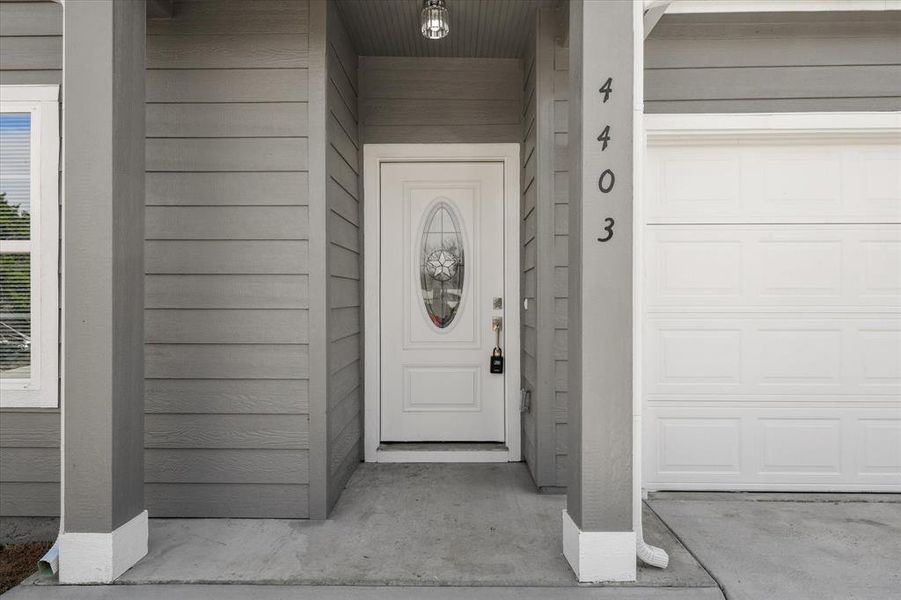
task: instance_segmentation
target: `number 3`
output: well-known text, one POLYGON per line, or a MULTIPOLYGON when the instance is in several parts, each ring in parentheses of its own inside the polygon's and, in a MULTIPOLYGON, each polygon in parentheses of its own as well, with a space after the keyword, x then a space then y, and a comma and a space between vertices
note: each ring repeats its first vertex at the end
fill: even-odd
POLYGON ((600 237, 596 239, 600 242, 606 242, 612 239, 614 234, 613 230, 615 222, 613 218, 607 217, 609 218, 605 218, 606 226, 603 230, 606 233, 606 237, 600 237))

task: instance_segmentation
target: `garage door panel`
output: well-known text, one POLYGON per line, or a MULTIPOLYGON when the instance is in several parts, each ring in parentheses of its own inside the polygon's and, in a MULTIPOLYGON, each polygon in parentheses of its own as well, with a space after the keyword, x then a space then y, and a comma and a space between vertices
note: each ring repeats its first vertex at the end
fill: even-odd
POLYGON ((781 418, 765 417, 756 420, 762 460, 757 471, 761 474, 823 474, 840 475, 841 464, 842 427, 840 418, 781 418))
POLYGON ((827 310, 901 311, 901 227, 894 225, 773 225, 767 226, 730 224, 726 225, 659 225, 646 227, 645 303, 650 312, 698 308, 730 310, 815 307, 827 310))
POLYGON ((901 478, 901 415, 895 419, 859 419, 858 424, 860 431, 858 447, 859 458, 856 463, 860 465, 858 473, 861 476, 871 476, 875 478, 896 476, 901 478))
POLYGON ((741 418, 662 418, 657 421, 656 437, 659 441, 657 459, 660 474, 699 473, 714 474, 721 477, 741 475, 741 418), (702 446, 696 442, 700 439, 705 440, 702 446))
POLYGON ((733 150, 724 152, 722 148, 693 147, 688 149, 677 149, 663 148, 649 156, 647 170, 649 177, 646 190, 651 222, 668 218, 709 218, 715 215, 737 215, 742 213, 741 200, 741 157, 733 150), (677 150, 686 150, 682 154, 677 150))
POLYGON ((828 314, 810 316, 760 314, 750 313, 702 315, 656 314, 647 316, 644 333, 644 391, 648 400, 673 402, 717 400, 723 402, 743 402, 749 400, 779 403, 796 396, 807 402, 892 403, 901 409, 901 316, 828 314))
POLYGON ((650 138, 645 181, 642 282, 643 318, 641 380, 644 403, 644 479, 651 489, 901 491, 901 142, 897 115, 829 115, 666 116, 673 129, 650 138), (849 124, 844 131, 835 127, 840 118, 849 124))
POLYGON ((877 389, 884 387, 896 388, 901 395, 901 328, 881 321, 867 325, 859 331, 860 346, 859 363, 862 385, 877 389))
POLYGON ((648 223, 797 223, 850 222, 897 223, 901 217, 901 152, 897 136, 886 135, 867 140, 855 139, 854 134, 797 138, 785 137, 775 140, 720 136, 716 140, 678 144, 671 141, 664 143, 652 141, 647 163, 646 216, 648 223))
POLYGON ((886 302, 897 305, 897 300, 901 295, 901 235, 897 229, 893 231, 880 232, 861 242, 861 258, 857 263, 863 267, 858 272, 862 273, 861 288, 863 298, 877 302, 886 302))
POLYGON ((644 468, 645 485, 652 490, 796 490, 849 491, 858 490, 901 491, 901 413, 895 408, 785 407, 752 406, 732 407, 671 407, 652 403, 646 408, 644 468))

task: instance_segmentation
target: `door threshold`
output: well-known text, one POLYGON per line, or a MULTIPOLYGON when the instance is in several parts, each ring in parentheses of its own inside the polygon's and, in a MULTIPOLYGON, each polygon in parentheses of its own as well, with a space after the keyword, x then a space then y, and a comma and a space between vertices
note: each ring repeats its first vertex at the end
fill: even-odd
POLYGON ((379 445, 376 455, 376 462, 387 463, 503 463, 511 460, 509 449, 505 443, 441 442, 384 442, 379 445))

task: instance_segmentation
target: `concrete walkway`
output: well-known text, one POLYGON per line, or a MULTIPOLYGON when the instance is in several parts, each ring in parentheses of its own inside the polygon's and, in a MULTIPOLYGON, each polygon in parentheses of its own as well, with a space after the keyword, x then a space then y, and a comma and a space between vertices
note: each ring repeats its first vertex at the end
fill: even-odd
MULTIPOLYGON (((264 583, 320 585, 574 586, 577 582, 562 554, 561 512, 565 503, 565 496, 538 494, 523 463, 513 464, 364 464, 358 468, 328 521, 221 519, 160 519, 151 521, 150 554, 120 578, 122 583, 264 583)), ((652 513, 648 512, 648 540, 666 548, 672 556, 670 569, 641 568, 637 586, 715 588, 715 582, 652 513)))
POLYGON ((835 494, 728 494, 670 493, 652 495, 648 503, 719 582, 729 600, 788 600, 867 599, 878 600, 901 599, 901 495, 883 494, 857 495, 835 494))

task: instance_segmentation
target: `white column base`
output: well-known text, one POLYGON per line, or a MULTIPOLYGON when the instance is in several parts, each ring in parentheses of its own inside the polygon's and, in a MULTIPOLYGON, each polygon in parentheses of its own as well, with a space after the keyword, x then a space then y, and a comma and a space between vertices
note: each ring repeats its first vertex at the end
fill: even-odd
POLYGON ((148 514, 145 510, 110 533, 63 533, 60 538, 59 583, 66 584, 111 583, 148 553, 148 514))
POLYGON ((636 543, 636 534, 632 532, 582 532, 564 508, 563 513, 563 553, 576 575, 579 582, 586 583, 609 581, 614 582, 635 581, 637 572, 636 543))

